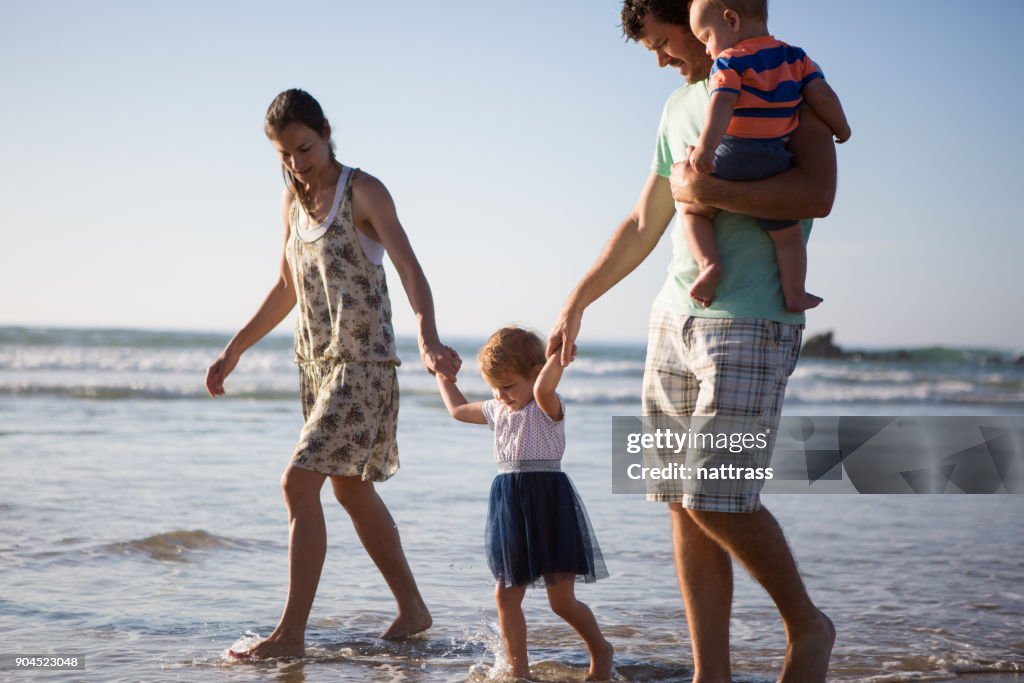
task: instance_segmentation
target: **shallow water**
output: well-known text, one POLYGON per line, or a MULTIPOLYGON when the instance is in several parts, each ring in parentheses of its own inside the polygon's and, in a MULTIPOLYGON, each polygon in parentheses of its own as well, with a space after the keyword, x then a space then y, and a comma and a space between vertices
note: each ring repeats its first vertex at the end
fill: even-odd
MULTIPOLYGON (((84 653, 85 671, 32 674, 33 680, 136 681, 481 681, 493 679, 500 650, 490 576, 482 552, 484 510, 493 467, 488 429, 453 423, 411 362, 402 368, 401 473, 378 488, 399 524, 407 554, 436 623, 423 638, 395 645, 376 638, 393 616, 393 603, 341 509, 324 490, 330 549, 308 633, 308 656, 299 662, 242 664, 225 661, 224 650, 240 640, 270 633, 280 612, 286 584, 287 527, 278 482, 301 422, 285 346, 268 346, 233 378, 246 397, 212 401, 196 390, 219 341, 172 340, 149 353, 130 343, 118 366, 82 362, 82 357, 114 358, 109 341, 90 346, 79 340, 55 354, 73 358, 49 368, 14 367, 18 353, 48 357, 40 343, 0 349, 0 451, 0 653, 84 653), (15 386, 93 387, 95 392, 16 391, 15 386)), ((1024 496, 908 496, 792 495, 767 497, 766 503, 783 524, 813 598, 833 617, 839 632, 830 679, 840 681, 945 679, 970 672, 1024 672, 1024 545, 1019 541, 1024 496)), ((635 366, 566 373, 568 449, 564 465, 587 504, 611 577, 578 589, 617 649, 616 668, 622 680, 688 681, 692 665, 681 600, 675 583, 665 507, 610 492, 611 415, 636 413, 635 389, 635 366)), ((774 681, 785 643, 778 616, 766 594, 739 569, 731 627, 736 681, 774 681)), ((588 662, 581 641, 547 610, 544 596, 533 591, 526 600, 534 674, 545 681, 582 680, 588 662)), ((1017 404, 874 403, 793 401, 789 414, 910 414, 1021 413, 1017 404)), ((795 394, 811 381, 834 388, 820 373, 794 381, 795 394)), ((0 680, 24 680, 28 675, 0 671, 0 680)), ((642 348, 621 354, 633 364, 642 348)), ((467 377, 468 391, 483 390, 467 377)))

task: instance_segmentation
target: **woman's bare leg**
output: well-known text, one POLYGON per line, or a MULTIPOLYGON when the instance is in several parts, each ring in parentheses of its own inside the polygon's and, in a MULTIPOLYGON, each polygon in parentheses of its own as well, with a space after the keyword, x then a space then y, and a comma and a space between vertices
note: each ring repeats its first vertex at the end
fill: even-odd
POLYGON ((282 477, 281 483, 289 517, 289 582, 287 599, 280 621, 272 634, 245 652, 229 652, 229 656, 237 658, 255 658, 300 657, 304 655, 304 634, 318 584, 326 552, 326 530, 319 492, 327 476, 289 465, 282 477))
POLYGON ((398 616, 381 637, 388 639, 398 639, 426 630, 432 625, 432 618, 418 588, 405 556, 397 527, 386 506, 375 490, 372 482, 363 480, 357 476, 332 476, 331 480, 335 496, 349 514, 359 539, 382 575, 392 592, 398 605, 398 616))

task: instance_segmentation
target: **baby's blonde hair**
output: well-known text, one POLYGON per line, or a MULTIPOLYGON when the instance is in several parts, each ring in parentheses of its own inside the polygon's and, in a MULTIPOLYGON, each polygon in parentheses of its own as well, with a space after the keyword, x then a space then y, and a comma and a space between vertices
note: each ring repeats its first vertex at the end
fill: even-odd
POLYGON ((757 20, 767 21, 768 15, 768 0, 702 0, 708 4, 718 8, 723 11, 732 10, 738 13, 741 17, 745 17, 757 20))
POLYGON ((543 365, 546 359, 544 342, 535 333, 517 326, 508 326, 500 329, 493 333, 478 354, 478 362, 482 373, 489 378, 496 378, 512 373, 528 378, 533 378, 538 365, 543 365))

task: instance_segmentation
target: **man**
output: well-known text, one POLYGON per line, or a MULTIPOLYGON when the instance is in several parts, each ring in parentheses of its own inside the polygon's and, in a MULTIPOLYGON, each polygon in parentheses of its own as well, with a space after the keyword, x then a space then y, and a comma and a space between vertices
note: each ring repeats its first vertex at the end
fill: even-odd
MULTIPOLYGON (((691 299, 688 292, 698 271, 679 229, 673 231, 673 257, 665 286, 653 304, 644 381, 644 415, 713 415, 753 417, 768 423, 778 418, 787 380, 799 353, 803 315, 786 312, 771 241, 750 216, 783 219, 794 216, 820 217, 829 214, 835 191, 835 153, 829 129, 806 108, 788 146, 795 156, 793 168, 769 179, 738 183, 692 173, 682 162, 700 134, 710 96, 706 82, 712 63, 689 28, 687 3, 680 0, 624 0, 622 15, 624 33, 656 54, 658 65, 675 67, 688 82, 668 99, 659 129, 654 164, 636 206, 607 243, 599 258, 571 293, 549 337, 548 353, 560 353, 564 365, 572 360, 584 309, 637 267, 654 248, 676 212, 674 200, 720 207, 714 228, 725 271, 712 304, 706 308, 691 299)), ((693 653, 695 683, 730 682, 729 625, 733 586, 732 559, 738 560, 767 591, 779 609, 786 630, 787 650, 780 680, 784 683, 817 683, 824 682, 835 634, 831 620, 811 602, 777 521, 760 503, 758 486, 729 493, 662 490, 653 498, 669 502, 676 570, 685 606, 693 653)), ((741 454, 747 460, 766 464, 771 449, 741 454)))

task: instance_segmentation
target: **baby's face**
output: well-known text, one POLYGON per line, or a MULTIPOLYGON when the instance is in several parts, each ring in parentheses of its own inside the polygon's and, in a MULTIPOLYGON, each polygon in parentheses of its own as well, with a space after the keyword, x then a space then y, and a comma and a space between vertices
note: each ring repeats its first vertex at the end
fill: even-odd
MULTIPOLYGON (((695 0, 690 6, 690 27, 695 37, 701 42, 705 44, 707 53, 712 59, 716 59, 722 51, 734 46, 739 40, 738 19, 732 23, 726 13, 705 0, 695 0)), ((729 12, 734 16, 735 12, 729 12)))

